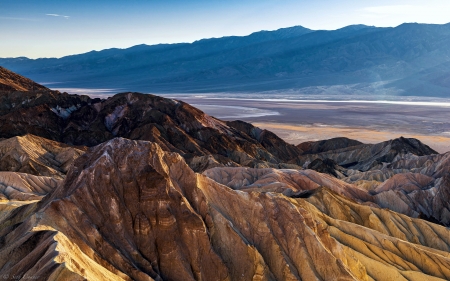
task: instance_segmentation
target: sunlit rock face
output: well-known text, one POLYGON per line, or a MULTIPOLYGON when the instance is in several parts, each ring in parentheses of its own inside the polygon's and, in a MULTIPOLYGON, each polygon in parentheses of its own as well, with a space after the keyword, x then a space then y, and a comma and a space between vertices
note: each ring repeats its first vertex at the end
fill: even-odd
POLYGON ((85 153, 86 147, 76 147, 67 145, 32 135, 26 135, 24 136, 11 138, 0 141, 0 171, 7 171, 18 172, 41 176, 47 176, 59 179, 63 178, 76 158, 85 153))
POLYGON ((446 228, 428 222, 360 203, 344 196, 368 196, 363 191, 333 177, 310 171, 234 168, 215 168, 205 172, 223 183, 193 172, 179 154, 165 152, 155 143, 116 138, 90 150, 76 160, 63 182, 56 182, 44 199, 27 203, 4 213, 0 220, 1 247, 0 258, 0 273, 37 275, 49 280, 84 280, 263 280, 387 280, 392 277, 396 280, 445 280, 450 278, 448 251, 450 243, 450 233, 446 228), (293 193, 310 189, 314 191, 303 198, 289 197, 282 193, 289 188, 293 193), (270 182, 280 180, 279 186, 270 186, 270 182))
POLYGON ((372 196, 365 190, 356 187, 345 182, 339 180, 332 176, 320 173, 313 170, 274 169, 261 169, 238 167, 240 168, 231 168, 225 167, 223 168, 214 168, 204 171, 203 174, 217 182, 225 185, 235 190, 242 190, 248 192, 256 191, 259 192, 270 192, 281 193, 289 197, 309 197, 316 190, 321 187, 326 187, 341 195, 359 202, 364 202, 373 200, 372 196))
MULTIPOLYGON (((393 162, 389 168, 383 169, 378 172, 387 179, 375 185, 371 192, 375 198, 375 202, 382 207, 397 211, 415 217, 419 217, 449 226, 450 224, 449 200, 450 182, 449 174, 450 170, 450 153, 436 155, 424 156, 411 159, 403 159, 393 162)), ((356 183, 361 182, 359 179, 356 183)))

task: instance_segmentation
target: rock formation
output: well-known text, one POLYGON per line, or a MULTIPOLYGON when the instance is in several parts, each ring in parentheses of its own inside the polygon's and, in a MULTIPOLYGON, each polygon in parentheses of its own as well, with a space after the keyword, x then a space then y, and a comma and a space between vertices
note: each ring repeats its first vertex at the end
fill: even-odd
MULTIPOLYGON (((285 163, 303 152, 296 147, 285 142, 271 132, 258 129, 245 122, 225 122, 210 116, 183 102, 151 95, 135 93, 122 93, 106 100, 92 99, 86 96, 71 95, 48 90, 21 92, 17 91, 0 93, 0 138, 8 138, 28 134, 32 134, 71 145, 94 146, 116 137, 125 137, 131 139, 152 141, 158 143, 164 150, 180 153, 198 172, 216 165, 225 166, 276 167, 298 167, 285 163), (202 164, 207 158, 211 164, 206 165, 202 164)), ((14 73, 13 77, 17 83, 27 79, 14 73)), ((4 79, 10 77, 8 72, 4 79)), ((0 71, 0 78, 4 77, 0 71)))
POLYGON ((29 203, 29 201, 38 200, 42 199, 46 195, 55 189, 60 182, 61 181, 51 177, 34 176, 29 174, 10 172, 0 172, 0 201, 10 203, 14 202, 20 205, 24 203, 29 203))
MULTIPOLYGON (((6 138, 26 134, 32 134, 73 145, 82 145, 93 146, 118 136, 134 139, 155 141, 166 151, 178 152, 183 155, 188 162, 193 162, 194 168, 198 157, 212 156, 217 163, 222 166, 231 165, 259 167, 278 167, 302 152, 294 146, 286 143, 274 135, 265 130, 264 135, 270 135, 260 141, 256 138, 229 126, 224 122, 211 117, 196 109, 184 103, 154 96, 132 93, 125 93, 95 104, 81 103, 65 108, 58 105, 52 107, 46 104, 17 109, 13 109, 10 113, 0 116, 0 136, 6 138)), ((199 166, 198 169, 207 168, 199 166)))
POLYGON ((316 154, 329 151, 334 150, 350 147, 363 144, 359 141, 343 137, 332 138, 332 139, 317 141, 310 141, 302 143, 296 146, 305 152, 303 154, 316 154))
MULTIPOLYGON (((40 202, 24 205, 0 217, 0 275, 5 276, 36 276, 48 280, 310 280, 443 280, 450 278, 448 251, 450 246, 450 232, 442 226, 371 206, 363 205, 342 196, 326 187, 315 188, 315 192, 304 198, 293 198, 263 187, 244 189, 236 187, 232 189, 205 176, 193 173, 179 154, 165 152, 155 143, 117 138, 96 147, 77 159, 64 180, 40 202)), ((302 190, 337 180, 329 175, 322 179, 319 173, 312 171, 297 175, 291 170, 286 170, 292 179, 303 177, 304 185, 293 181, 291 186, 302 190)), ((217 174, 228 169, 250 170, 249 168, 215 168, 217 174)), ((261 170, 253 169, 249 174, 257 174, 261 170)))
POLYGON ((317 171, 321 173, 329 174, 337 178, 342 178, 346 177, 346 169, 340 166, 334 161, 331 159, 327 159, 329 158, 323 159, 317 158, 308 165, 307 168, 310 169, 317 171))
POLYGON ((271 192, 280 193, 286 196, 295 198, 300 197, 309 197, 317 188, 326 187, 341 195, 359 202, 365 202, 373 200, 371 195, 365 190, 359 188, 328 175, 322 174, 312 170, 274 169, 269 168, 265 169, 246 168, 242 167, 235 168, 223 167, 219 167, 204 171, 203 174, 217 182, 227 186, 235 190, 242 190, 248 192, 256 191, 261 192, 271 192))
POLYGON ((0 141, 0 171, 8 171, 26 173, 41 176, 47 176, 59 179, 64 177, 73 161, 85 152, 86 147, 75 147, 31 135, 26 135, 22 137, 15 137, 0 141))
POLYGON ((450 230, 441 225, 450 225, 450 153, 439 154, 417 140, 401 138, 372 145, 341 138, 293 146, 286 143, 274 134, 241 121, 225 122, 210 116, 183 102, 135 93, 122 93, 105 100, 70 95, 44 89, 40 91, 5 91, 0 94, 0 250, 0 279, 9 280, 358 280, 450 280, 450 230))
POLYGON ((331 159, 339 165, 345 168, 362 171, 366 171, 380 168, 385 165, 403 158, 413 158, 419 156, 437 154, 437 152, 416 139, 399 137, 400 138, 376 144, 362 144, 334 150, 330 150, 316 154, 309 154, 301 155, 291 162, 304 166, 309 164, 316 159, 331 159))

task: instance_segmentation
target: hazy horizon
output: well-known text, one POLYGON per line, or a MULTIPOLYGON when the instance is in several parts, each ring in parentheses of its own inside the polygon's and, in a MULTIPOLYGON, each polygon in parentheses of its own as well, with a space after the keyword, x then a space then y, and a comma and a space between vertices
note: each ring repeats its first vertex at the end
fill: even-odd
POLYGON ((355 24, 362 24, 380 27, 394 27, 406 22, 415 22, 429 24, 443 24, 449 21, 447 15, 450 8, 450 3, 444 0, 418 1, 363 1, 345 0, 338 3, 328 0, 311 2, 290 0, 282 1, 265 0, 229 1, 225 2, 200 0, 190 1, 135 1, 131 2, 113 1, 96 1, 95 3, 83 1, 57 1, 46 0, 40 1, 24 0, 0 4, 0 22, 2 26, 3 36, 0 46, 0 57, 27 57, 31 58, 58 57, 112 48, 125 48, 142 44, 152 45, 157 44, 191 42, 205 38, 214 38, 228 36, 243 36, 262 30, 273 30, 300 25, 315 30, 333 30, 355 24))

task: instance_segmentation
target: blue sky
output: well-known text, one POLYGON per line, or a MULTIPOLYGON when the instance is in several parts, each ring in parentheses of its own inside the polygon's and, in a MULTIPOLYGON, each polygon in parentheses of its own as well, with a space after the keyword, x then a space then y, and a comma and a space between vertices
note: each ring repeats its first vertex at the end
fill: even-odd
POLYGON ((313 1, 293 0, 165 0, 76 0, 0 0, 0 57, 11 57, 26 56, 31 58, 44 57, 56 57, 115 47, 124 48, 139 44, 147 44, 189 42, 204 38, 238 35, 246 35, 259 30, 269 30, 298 25, 313 29, 335 29, 352 24, 363 24, 379 26, 396 26, 404 22, 435 23, 441 24, 450 22, 450 0, 409 1, 397 0, 338 0, 317 0, 313 1))

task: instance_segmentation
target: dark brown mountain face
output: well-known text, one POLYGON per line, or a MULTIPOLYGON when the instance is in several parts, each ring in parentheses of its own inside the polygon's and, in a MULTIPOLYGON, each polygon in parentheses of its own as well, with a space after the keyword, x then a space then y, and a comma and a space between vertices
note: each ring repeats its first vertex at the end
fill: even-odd
MULTIPOLYGON (((94 146, 116 137, 122 137, 139 140, 148 140, 158 143, 164 150, 180 153, 197 172, 215 166, 277 167, 300 154, 301 150, 285 142, 270 132, 256 128, 242 121, 240 127, 216 119, 189 105, 180 101, 136 93, 122 93, 105 100, 91 99, 87 96, 69 95, 41 87, 42 91, 17 91, 0 93, 0 139, 30 134, 72 145, 94 146)), ((6 70, 0 73, 0 79, 19 82, 29 80, 6 70)), ((284 164, 284 168, 297 166, 284 164)))
POLYGON ((269 131, 262 131, 261 135, 252 135, 233 127, 222 121, 207 115, 201 111, 183 102, 140 93, 122 93, 106 100, 93 100, 85 96, 73 96, 56 92, 34 93, 15 92, 0 95, 2 102, 0 109, 0 137, 7 138, 19 135, 32 134, 73 145, 93 146, 119 136, 132 139, 147 140, 158 143, 164 150, 180 153, 197 170, 204 170, 212 165, 199 165, 198 162, 205 162, 203 157, 211 155, 212 164, 221 166, 230 165, 258 167, 276 167, 300 154, 301 150, 283 141, 269 131))
POLYGON ((34 92, 41 91, 48 91, 49 89, 39 84, 38 84, 31 80, 15 73, 4 68, 0 66, 0 92, 5 92, 26 91, 30 91, 34 92))
POLYGON ((339 138, 334 138, 326 140, 305 142, 296 146, 303 150, 305 154, 316 154, 329 151, 364 144, 359 141, 343 137, 337 137, 339 138))
POLYGON ((291 145, 286 145, 285 141, 280 138, 276 135, 270 131, 258 128, 248 123, 241 121, 233 121, 229 122, 226 122, 227 125, 238 130, 238 131, 243 132, 247 135, 258 141, 262 146, 279 159, 283 161, 287 161, 291 160, 293 155, 298 155, 304 152, 303 151, 291 145))
POLYGON ((318 158, 309 164, 307 168, 313 170, 323 173, 331 175, 337 178, 342 178, 346 177, 346 169, 336 164, 336 162, 328 158, 323 160, 319 158, 318 158))

